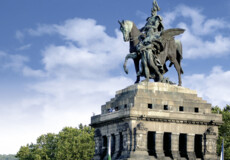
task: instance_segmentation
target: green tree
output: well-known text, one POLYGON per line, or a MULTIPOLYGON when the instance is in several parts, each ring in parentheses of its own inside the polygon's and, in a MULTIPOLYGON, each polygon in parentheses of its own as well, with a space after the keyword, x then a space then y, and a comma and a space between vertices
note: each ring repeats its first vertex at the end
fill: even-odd
POLYGON ((58 136, 57 153, 57 160, 61 160, 66 159, 64 160, 80 159, 85 160, 92 159, 92 158, 94 154, 94 148, 95 146, 93 136, 94 138, 94 130, 90 127, 80 125, 79 128, 79 129, 68 127, 64 128, 59 134, 58 136))
POLYGON ((221 152, 221 147, 223 139, 224 137, 224 158, 227 160, 229 160, 230 158, 230 107, 229 105, 225 105, 227 106, 222 110, 217 106, 213 107, 212 110, 213 113, 218 113, 222 114, 223 119, 223 123, 219 128, 219 135, 217 143, 218 143, 217 146, 217 152, 219 156, 221 152))
POLYGON ((57 134, 52 134, 50 133, 42 135, 41 136, 37 138, 37 143, 35 144, 31 144, 26 146, 22 146, 18 152, 16 156, 21 160, 89 160, 93 158, 95 145, 94 142, 94 129, 88 126, 84 126, 80 123, 79 128, 66 127, 63 129, 57 134))
POLYGON ((56 159, 55 155, 57 143, 57 135, 55 134, 49 133, 45 135, 41 135, 37 140, 37 146, 35 150, 35 153, 40 156, 42 160, 54 160, 56 159))
POLYGON ((16 156, 17 157, 23 160, 31 160, 32 159, 32 155, 30 149, 29 144, 25 145, 27 146, 22 146, 18 152, 16 156))

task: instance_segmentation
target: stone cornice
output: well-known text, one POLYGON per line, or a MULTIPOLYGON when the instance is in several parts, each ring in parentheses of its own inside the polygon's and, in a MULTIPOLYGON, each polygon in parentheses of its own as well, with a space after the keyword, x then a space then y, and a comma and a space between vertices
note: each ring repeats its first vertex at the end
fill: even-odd
MULTIPOLYGON (((93 120, 94 117, 96 117, 96 116, 92 117, 91 123, 90 125, 94 127, 95 126, 101 126, 116 123, 123 122, 128 120, 132 120, 151 121, 168 123, 179 123, 184 124, 203 125, 218 126, 222 124, 224 123, 222 121, 218 121, 212 120, 214 119, 209 120, 212 116, 213 118, 213 114, 207 115, 205 116, 211 116, 210 118, 200 119, 182 119, 179 117, 175 118, 163 117, 157 116, 159 117, 140 115, 128 114, 118 115, 120 116, 115 116, 112 118, 109 116, 112 114, 106 114, 102 115, 98 115, 96 121, 93 120), (104 117, 108 116, 108 119, 104 117), (103 117, 105 118, 101 118, 101 116, 103 117)), ((203 114, 202 116, 204 116, 203 114)))

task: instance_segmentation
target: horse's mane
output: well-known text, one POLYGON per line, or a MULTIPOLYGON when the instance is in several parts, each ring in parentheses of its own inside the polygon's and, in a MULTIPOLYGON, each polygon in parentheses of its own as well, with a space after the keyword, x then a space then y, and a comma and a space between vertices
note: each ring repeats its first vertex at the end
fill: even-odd
POLYGON ((126 24, 128 28, 131 33, 131 29, 133 31, 135 35, 140 35, 141 34, 139 30, 133 21, 127 20, 124 21, 125 26, 126 24))

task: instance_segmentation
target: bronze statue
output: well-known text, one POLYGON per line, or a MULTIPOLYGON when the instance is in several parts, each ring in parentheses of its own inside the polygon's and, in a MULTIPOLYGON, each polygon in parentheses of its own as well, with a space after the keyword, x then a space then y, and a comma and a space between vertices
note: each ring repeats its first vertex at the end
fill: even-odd
POLYGON ((127 61, 130 57, 134 60, 135 68, 137 76, 135 83, 139 83, 140 79, 140 76, 147 78, 143 81, 149 81, 149 79, 154 79, 155 82, 161 82, 172 83, 168 79, 163 77, 163 76, 168 70, 166 65, 166 61, 170 60, 170 68, 174 64, 178 74, 178 84, 180 87, 182 83, 181 80, 181 74, 184 74, 180 64, 182 57, 182 46, 180 41, 175 41, 174 36, 181 34, 186 30, 178 28, 165 30, 164 31, 164 27, 162 23, 162 18, 156 14, 160 9, 158 5, 155 0, 154 0, 153 5, 152 12, 152 16, 148 18, 146 23, 144 27, 139 30, 136 26, 132 21, 125 21, 119 22, 120 26, 120 29, 123 34, 124 41, 130 41, 130 54, 127 55, 125 59, 124 68, 125 72, 128 73, 126 66, 127 61), (138 67, 141 60, 141 69, 138 67), (143 31, 144 33, 140 32, 143 31))

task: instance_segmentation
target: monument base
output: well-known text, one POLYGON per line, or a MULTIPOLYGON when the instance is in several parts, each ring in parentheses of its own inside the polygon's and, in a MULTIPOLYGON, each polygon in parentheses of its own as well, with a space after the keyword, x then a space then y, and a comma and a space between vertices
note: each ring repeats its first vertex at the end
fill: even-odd
POLYGON ((219 114, 211 114, 211 105, 197 96, 196 90, 195 91, 182 87, 161 83, 157 83, 145 82, 146 83, 135 84, 117 92, 115 97, 101 107, 101 114, 91 117, 91 126, 95 128, 95 155, 94 160, 102 159, 106 159, 106 155, 110 149, 112 155, 112 159, 129 160, 133 160, 176 159, 180 160, 185 159, 217 159, 216 152, 216 143, 218 131, 218 126, 222 124, 222 116, 219 114))

